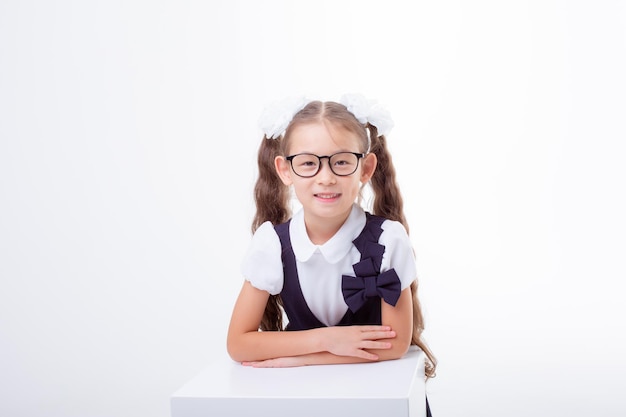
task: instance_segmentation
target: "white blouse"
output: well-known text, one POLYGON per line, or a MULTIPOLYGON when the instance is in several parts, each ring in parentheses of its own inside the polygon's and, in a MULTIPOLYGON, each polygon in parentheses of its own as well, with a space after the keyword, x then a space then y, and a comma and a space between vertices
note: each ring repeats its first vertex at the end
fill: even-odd
MULTIPOLYGON (((352 265, 360 261, 360 253, 352 242, 361 232, 366 222, 366 214, 359 205, 354 204, 349 217, 336 234, 323 245, 316 245, 311 242, 306 231, 303 212, 299 211, 293 216, 289 228, 290 239, 296 259, 299 280, 304 297, 311 312, 323 323, 328 326, 336 325, 345 314, 348 308, 344 300, 341 288, 341 275, 354 275, 352 265)), ((271 223, 266 221, 256 231, 250 243, 241 268, 243 275, 254 287, 268 292, 274 295, 281 292, 284 280, 280 240, 271 223)), ((396 221, 386 220, 381 225, 383 231, 378 242, 386 247, 381 266, 381 272, 394 268, 401 282, 401 289, 406 289, 416 278, 415 257, 410 240, 402 224, 396 221)))

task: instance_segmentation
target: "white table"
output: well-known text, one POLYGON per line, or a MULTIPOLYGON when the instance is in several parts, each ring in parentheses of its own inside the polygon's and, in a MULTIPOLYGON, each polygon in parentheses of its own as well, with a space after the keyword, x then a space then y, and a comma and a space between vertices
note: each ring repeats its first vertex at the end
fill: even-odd
POLYGON ((261 369, 245 367, 227 357, 216 361, 171 396, 171 417, 353 417, 425 417, 424 352, 412 346, 410 351, 399 360, 360 364, 312 366, 293 368, 277 368, 261 369))

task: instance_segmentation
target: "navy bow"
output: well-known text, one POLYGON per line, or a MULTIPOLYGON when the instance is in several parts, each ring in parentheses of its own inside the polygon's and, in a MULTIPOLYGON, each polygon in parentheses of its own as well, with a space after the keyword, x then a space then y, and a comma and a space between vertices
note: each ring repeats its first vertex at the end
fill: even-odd
POLYGON ((371 258, 366 258, 352 266, 356 276, 342 275, 342 292, 346 303, 353 313, 359 310, 366 301, 367 298, 375 297, 379 297, 389 304, 395 306, 400 296, 401 290, 401 282, 396 272, 393 268, 382 273, 381 274, 371 258))

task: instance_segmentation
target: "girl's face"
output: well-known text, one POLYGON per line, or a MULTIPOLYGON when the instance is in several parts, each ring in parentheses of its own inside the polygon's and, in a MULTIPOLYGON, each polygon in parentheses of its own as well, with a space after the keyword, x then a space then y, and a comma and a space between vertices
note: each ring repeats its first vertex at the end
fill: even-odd
MULTIPOLYGON (((376 155, 369 154, 359 160, 357 169, 353 174, 346 176, 339 176, 333 173, 329 166, 329 158, 322 159, 320 170, 314 177, 304 178, 295 174, 290 163, 282 156, 277 157, 275 161, 276 169, 284 184, 293 185, 296 196, 303 207, 307 228, 317 225, 334 226, 338 229, 348 217, 352 207, 358 196, 361 184, 369 181, 376 167, 376 155)), ((287 156, 304 153, 308 153, 320 156, 328 156, 340 152, 362 152, 358 136, 354 133, 331 123, 315 122, 296 126, 291 133, 287 156)))

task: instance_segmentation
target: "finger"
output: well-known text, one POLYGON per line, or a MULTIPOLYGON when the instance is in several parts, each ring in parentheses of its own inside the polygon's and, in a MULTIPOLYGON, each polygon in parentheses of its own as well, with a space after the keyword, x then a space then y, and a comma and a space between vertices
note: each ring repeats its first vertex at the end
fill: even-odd
POLYGON ((392 327, 388 326, 376 325, 365 325, 363 326, 359 326, 360 330, 363 332, 382 331, 390 331, 392 327))
POLYGON ((364 359, 374 361, 378 360, 378 356, 370 352, 364 350, 358 349, 353 356, 364 359))
POLYGON ((389 342, 369 341, 365 341, 359 346, 363 349, 390 349, 393 345, 389 342))
POLYGON ((278 367, 278 362, 274 359, 269 359, 267 360, 255 362, 252 365, 252 367, 257 368, 269 368, 278 367))
POLYGON ((396 333, 397 332, 389 330, 391 331, 377 331, 363 332, 362 335, 364 339, 370 340, 387 339, 394 338, 396 337, 396 333))

